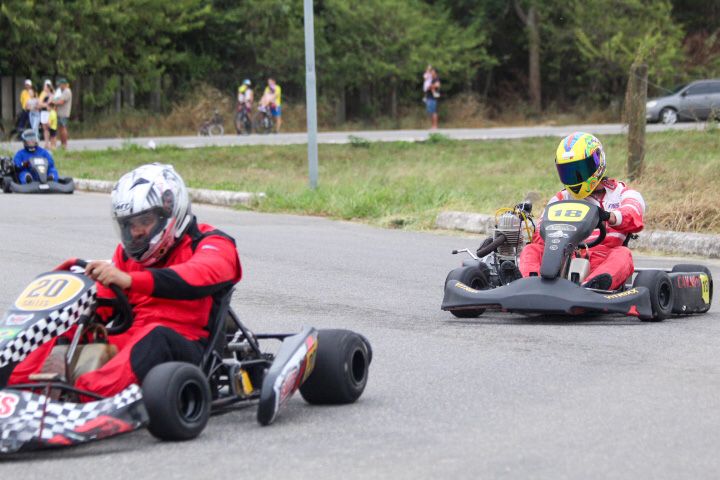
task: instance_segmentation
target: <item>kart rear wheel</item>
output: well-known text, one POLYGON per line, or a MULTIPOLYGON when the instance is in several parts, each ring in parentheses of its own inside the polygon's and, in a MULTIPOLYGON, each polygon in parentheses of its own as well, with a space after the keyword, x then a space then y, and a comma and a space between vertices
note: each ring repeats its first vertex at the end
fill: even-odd
POLYGON ((706 313, 710 308, 712 302, 713 290, 713 283, 712 274, 709 268, 703 265, 693 264, 680 264, 673 266, 672 273, 681 272, 701 272, 705 273, 708 277, 709 281, 709 301, 706 308, 697 311, 697 313, 706 313))
POLYGON ((300 392, 305 401, 311 404, 347 404, 355 402, 362 395, 367 383, 370 363, 372 359, 372 351, 368 340, 361 335, 348 330, 334 329, 323 329, 318 331, 318 347, 313 371, 308 378, 300 387, 300 392))
POLYGON ((4 193, 10 193, 12 192, 11 188, 11 184, 13 180, 11 176, 5 176, 3 179, 2 185, 2 189, 4 193))
POLYGON ((644 321, 661 321, 671 315, 674 298, 674 293, 671 281, 667 273, 660 270, 645 270, 638 273, 633 283, 633 287, 646 287, 649 291, 652 309, 652 318, 642 319, 644 321))
POLYGON ((169 362, 154 366, 146 376, 142 385, 143 400, 149 415, 149 422, 148 429, 152 435, 159 439, 169 441, 179 441, 192 439, 196 437, 204 430, 210 415, 211 395, 208 382, 202 371, 195 365, 183 362, 169 362))
MULTIPOLYGON (((467 266, 454 269, 448 275, 445 282, 445 286, 449 280, 456 280, 476 290, 484 290, 490 288, 490 284, 488 276, 488 270, 486 264, 480 263, 479 266, 467 266)), ((484 313, 485 309, 464 309, 462 310, 449 310, 456 318, 475 318, 484 313)))

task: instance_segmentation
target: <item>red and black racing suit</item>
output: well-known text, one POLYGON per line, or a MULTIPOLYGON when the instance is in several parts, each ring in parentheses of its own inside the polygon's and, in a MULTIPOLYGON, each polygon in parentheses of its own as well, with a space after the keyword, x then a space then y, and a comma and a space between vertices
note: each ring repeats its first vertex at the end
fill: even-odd
MULTIPOLYGON (((634 268, 631 250, 623 245, 628 235, 638 232, 643 229, 643 216, 645 209, 645 202, 640 193, 613 179, 605 179, 601 184, 604 188, 581 201, 602 207, 605 211, 612 211, 616 217, 615 225, 608 222, 606 237, 602 243, 589 249, 590 273, 585 281, 604 273, 610 274, 612 278, 611 289, 617 289, 633 274, 634 268)), ((539 233, 541 228, 537 228, 531 243, 522 250, 519 260, 519 269, 523 276, 539 272, 544 248, 544 242, 539 233)), ((573 200, 566 190, 561 190, 549 201, 548 205, 561 200, 573 200)), ((589 243, 598 237, 600 229, 596 229, 585 241, 589 243)), ((585 257, 585 250, 580 253, 585 257)))
MULTIPOLYGON (((149 371, 158 364, 170 361, 183 361, 199 365, 209 332, 206 328, 213 303, 212 295, 221 292, 239 281, 241 277, 241 266, 234 240, 210 225, 198 224, 193 220, 188 230, 162 262, 147 268, 127 257, 120 244, 115 251, 113 262, 116 267, 130 274, 132 282, 127 294, 134 311, 134 323, 126 333, 109 337, 109 342, 117 346, 119 353, 100 369, 81 375, 76 382, 76 387, 105 396, 117 394, 133 383, 140 384, 149 371)), ((52 341, 40 347, 14 368, 8 384, 27 383, 31 374, 40 370, 56 341, 52 341)), ((98 284, 98 297, 112 297, 112 291, 98 284)), ((65 335, 72 336, 73 329, 65 335)))

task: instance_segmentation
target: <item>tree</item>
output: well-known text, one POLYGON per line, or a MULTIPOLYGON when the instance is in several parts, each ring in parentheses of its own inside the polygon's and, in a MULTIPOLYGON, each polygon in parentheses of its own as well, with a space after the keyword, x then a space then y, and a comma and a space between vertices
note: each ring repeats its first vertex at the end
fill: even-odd
POLYGON ((513 0, 513 4, 517 15, 521 20, 526 28, 528 39, 528 70, 529 84, 528 89, 532 108, 536 113, 542 111, 541 92, 540 59, 541 40, 540 33, 540 12, 532 0, 528 5, 526 12, 522 7, 519 0, 513 0))

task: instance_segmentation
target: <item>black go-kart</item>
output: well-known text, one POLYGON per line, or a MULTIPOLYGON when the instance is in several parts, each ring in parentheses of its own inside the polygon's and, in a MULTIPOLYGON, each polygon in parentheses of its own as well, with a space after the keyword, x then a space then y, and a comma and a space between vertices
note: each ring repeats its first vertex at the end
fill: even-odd
POLYGON ((74 191, 74 180, 70 177, 61 177, 56 180, 48 180, 48 161, 43 157, 34 157, 28 162, 28 166, 36 175, 39 181, 35 181, 25 184, 20 183, 14 163, 9 157, 2 157, 0 160, 0 189, 5 193, 57 193, 72 194, 74 191))
MULTIPOLYGON (((520 278, 515 267, 522 244, 518 236, 521 218, 507 220, 512 227, 505 230, 497 228, 493 239, 486 242, 476 255, 466 249, 460 251, 469 253, 473 259, 463 261, 463 266, 451 271, 446 278, 442 309, 462 318, 475 318, 488 309, 529 314, 568 315, 576 316, 593 313, 613 313, 638 317, 644 321, 660 321, 674 314, 679 315, 705 313, 710 309, 713 291, 713 282, 710 270, 706 266, 687 264, 676 265, 671 269, 636 269, 630 279, 617 290, 602 290, 581 286, 589 272, 589 261, 579 253, 601 243, 606 238, 605 212, 587 203, 568 200, 554 203, 546 208, 539 231, 545 243, 539 276, 520 278), (512 255, 507 255, 500 264, 499 248, 511 248, 512 255), (597 227, 600 235, 590 243, 583 243, 597 227)), ((519 208, 507 215, 517 217, 519 208)))
POLYGON ((0 391, 0 455, 53 447, 72 446, 133 431, 146 426, 152 435, 162 440, 175 441, 195 438, 204 430, 210 414, 238 405, 257 403, 257 421, 264 426, 272 423, 281 408, 298 389, 305 400, 312 404, 347 404, 356 401, 365 390, 373 350, 366 338, 349 330, 305 328, 297 334, 257 334, 249 331, 230 307, 232 288, 215 296, 208 325, 209 335, 202 360, 198 365, 180 362, 163 363, 153 368, 140 386, 134 384, 118 394, 108 398, 76 388, 72 383, 82 374, 100 368, 118 351, 106 338, 129 330, 133 322, 131 307, 121 289, 114 287, 115 299, 97 299, 96 284, 81 272, 86 262, 78 259, 69 271, 52 271, 39 275, 24 290, 0 322, 0 385, 6 385, 0 391), (62 343, 70 334, 59 338, 40 372, 30 376, 30 383, 6 386, 13 367, 41 345, 74 329, 72 340, 62 343), (95 310, 100 306, 113 308, 113 315, 108 322, 101 321, 95 310), (259 343, 272 340, 282 342, 275 353, 264 352, 259 343))

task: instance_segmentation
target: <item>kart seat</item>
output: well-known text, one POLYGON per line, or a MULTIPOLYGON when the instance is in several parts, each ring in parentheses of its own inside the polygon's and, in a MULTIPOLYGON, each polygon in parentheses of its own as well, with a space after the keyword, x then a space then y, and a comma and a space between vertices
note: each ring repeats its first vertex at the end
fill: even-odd
POLYGON ((225 334, 230 303, 234 290, 233 286, 217 293, 213 297, 213 302, 207 327, 210 333, 207 346, 203 356, 200 368, 208 374, 212 367, 212 359, 215 358, 215 353, 221 354, 225 348, 227 339, 225 334))

